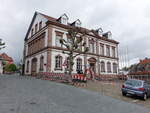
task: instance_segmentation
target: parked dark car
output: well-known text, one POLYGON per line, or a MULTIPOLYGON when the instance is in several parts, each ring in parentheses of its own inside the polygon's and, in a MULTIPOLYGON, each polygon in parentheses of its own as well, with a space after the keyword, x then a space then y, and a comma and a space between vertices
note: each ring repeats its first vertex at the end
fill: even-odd
POLYGON ((142 80, 130 79, 126 81, 125 82, 122 86, 122 95, 125 96, 128 94, 137 96, 142 97, 143 101, 144 100, 148 99, 146 98, 150 96, 150 83, 142 80))

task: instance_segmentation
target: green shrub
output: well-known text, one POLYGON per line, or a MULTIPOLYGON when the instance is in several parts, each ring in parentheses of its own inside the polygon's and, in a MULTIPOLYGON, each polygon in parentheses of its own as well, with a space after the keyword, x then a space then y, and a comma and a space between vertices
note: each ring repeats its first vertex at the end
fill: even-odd
POLYGON ((17 68, 15 64, 8 64, 4 67, 4 71, 9 72, 13 72, 17 71, 17 68))

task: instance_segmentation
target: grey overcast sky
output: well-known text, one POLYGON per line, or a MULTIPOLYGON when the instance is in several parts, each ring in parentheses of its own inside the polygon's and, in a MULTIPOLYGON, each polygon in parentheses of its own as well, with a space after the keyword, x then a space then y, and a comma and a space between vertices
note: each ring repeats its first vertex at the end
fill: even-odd
POLYGON ((22 57, 23 49, 23 41, 28 28, 32 18, 35 11, 41 12, 54 17, 58 17, 64 13, 68 15, 70 23, 71 22, 79 18, 82 22, 82 26, 84 27, 96 29, 100 27, 105 31, 112 31, 112 38, 120 42, 119 49, 120 55, 124 55, 127 47, 128 49, 128 58, 130 59, 130 63, 134 63, 139 59, 146 57, 150 57, 150 46, 148 46, 150 42, 150 0, 0 0, 0 37, 6 42, 7 46, 3 51, 4 51, 14 58, 15 61, 19 61, 22 57))

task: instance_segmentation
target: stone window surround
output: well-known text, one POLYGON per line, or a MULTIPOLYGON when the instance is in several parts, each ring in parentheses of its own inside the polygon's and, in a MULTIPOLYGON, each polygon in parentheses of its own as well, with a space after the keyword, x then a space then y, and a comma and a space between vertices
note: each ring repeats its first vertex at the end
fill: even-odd
MULTIPOLYGON (((55 31, 55 35, 56 33, 55 38, 55 44, 57 47, 56 40, 58 39, 56 39, 58 35, 60 38, 63 38, 63 34, 65 33, 59 31, 55 31)), ((60 47, 63 47, 62 43, 60 47)), ((58 45, 58 47, 59 47, 59 46, 58 45)))
POLYGON ((100 55, 103 55, 104 57, 105 53, 104 44, 100 43, 100 50, 100 55), (102 49, 103 47, 103 50, 101 50, 102 49))
POLYGON ((82 71, 82 59, 81 58, 77 58, 76 61, 76 71, 82 71))
POLYGON ((43 54, 40 58, 40 69, 38 70, 43 71, 44 67, 44 58, 43 54))
POLYGON ((117 73, 117 63, 113 63, 113 73, 117 73))
POLYGON ((103 61, 100 62, 101 72, 105 72, 105 62, 103 61))
POLYGON ((110 73, 112 72, 111 67, 111 62, 108 61, 107 64, 107 72, 110 73))
POLYGON ((112 57, 114 57, 115 59, 116 55, 116 47, 112 46, 111 49, 112 47, 112 57))
POLYGON ((106 45, 106 56, 110 57, 111 56, 110 53, 111 52, 110 49, 110 45, 106 45))
POLYGON ((62 72, 62 63, 63 57, 60 55, 56 55, 55 58, 55 66, 54 70, 61 70, 62 72), (57 60, 58 60, 58 61, 57 62, 57 60))

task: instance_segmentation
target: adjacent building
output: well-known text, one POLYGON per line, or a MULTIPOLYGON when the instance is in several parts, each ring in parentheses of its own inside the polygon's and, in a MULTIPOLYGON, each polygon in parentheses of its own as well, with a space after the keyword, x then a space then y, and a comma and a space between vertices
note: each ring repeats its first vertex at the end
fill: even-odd
POLYGON ((6 53, 2 53, 1 55, 0 53, 0 74, 3 74, 3 71, 4 65, 11 64, 13 63, 13 61, 12 57, 8 56, 6 53))
POLYGON ((136 75, 137 74, 146 75, 150 75, 150 58, 146 58, 144 59, 139 61, 139 63, 132 65, 129 69, 129 74, 136 75))
POLYGON ((1 56, 0 59, 0 74, 3 74, 3 60, 1 56))
MULTIPOLYGON (((27 74, 32 74, 41 72, 60 73, 64 73, 64 72, 67 67, 68 66, 63 66, 64 62, 66 61, 68 56, 67 55, 62 53, 63 50, 66 51, 68 50, 60 44, 59 40, 63 37, 66 41, 67 39, 68 35, 68 29, 75 27, 79 27, 83 30, 89 31, 84 38, 84 40, 89 48, 89 52, 85 54, 81 54, 81 55, 75 58, 74 62, 73 73, 77 73, 78 70, 82 70, 84 72, 85 70, 91 68, 94 73, 98 75, 103 74, 117 74, 118 72, 118 42, 112 39, 111 36, 111 32, 109 32, 103 33, 101 28, 94 30, 89 30, 85 28, 81 27, 81 22, 78 18, 75 22, 69 23, 69 17, 65 14, 64 14, 58 18, 54 18, 38 12, 35 12, 30 25, 26 34, 24 42, 24 66, 25 64, 24 73, 27 74)), ((83 49, 85 48, 80 48, 83 49)))
POLYGON ((0 57, 4 60, 2 61, 6 64, 12 64, 13 62, 13 61, 12 57, 8 56, 6 53, 2 53, 1 55, 0 53, 0 57))

